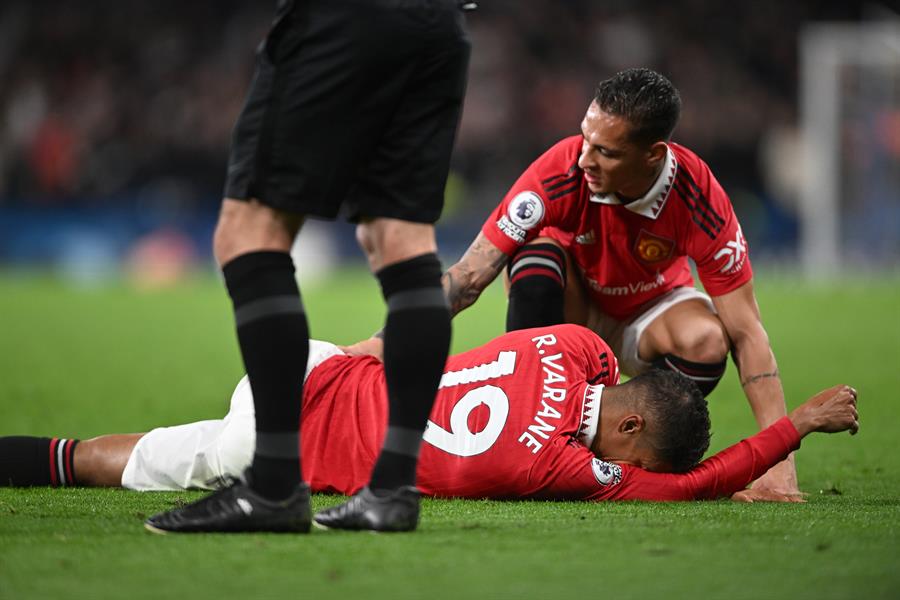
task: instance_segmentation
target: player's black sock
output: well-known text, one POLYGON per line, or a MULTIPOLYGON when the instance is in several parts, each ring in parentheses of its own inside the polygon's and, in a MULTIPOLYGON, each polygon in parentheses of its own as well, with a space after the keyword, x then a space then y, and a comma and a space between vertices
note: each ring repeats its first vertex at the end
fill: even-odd
POLYGON ((705 397, 711 393, 724 375, 727 365, 726 359, 716 363, 702 363, 690 361, 672 354, 667 354, 657 358, 652 364, 656 368, 672 370, 693 380, 697 385, 705 397))
POLYGON ((384 333, 384 361, 389 401, 389 421, 382 451, 373 470, 370 486, 373 490, 390 489, 414 484, 417 459, 423 433, 447 359, 451 334, 450 315, 441 285, 441 265, 434 252, 382 268, 377 274, 388 309, 384 333))
POLYGON ((564 293, 566 278, 566 257, 564 251, 554 244, 532 244, 524 247, 517 252, 510 263, 508 269, 510 280, 506 326, 507 331, 559 324, 564 322, 564 293))
POLYGON ((303 384, 308 353, 309 335, 308 326, 294 272, 293 263, 288 253, 267 251, 243 254, 222 267, 225 282, 233 302, 239 343, 253 393, 256 419, 256 448, 248 479, 252 488, 268 498, 286 498, 302 479, 299 452, 299 429, 303 384))
POLYGON ((23 436, 0 437, 0 486, 14 486, 18 487, 37 486, 70 486, 77 485, 74 462, 74 451, 80 440, 23 436))

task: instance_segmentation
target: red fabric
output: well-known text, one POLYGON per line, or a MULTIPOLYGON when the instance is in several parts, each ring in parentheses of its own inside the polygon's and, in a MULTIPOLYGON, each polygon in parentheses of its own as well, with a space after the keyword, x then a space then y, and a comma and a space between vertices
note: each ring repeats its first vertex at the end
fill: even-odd
MULTIPOLYGON (((606 372, 596 383, 607 385, 618 383, 618 368, 609 348, 595 333, 573 324, 512 332, 474 350, 449 358, 446 371, 459 372, 495 362, 505 353, 515 352, 513 373, 499 377, 481 376, 482 380, 441 387, 431 414, 432 426, 452 431, 451 416, 456 408, 467 430, 477 434, 493 423, 502 425, 498 438, 483 453, 464 457, 441 449, 428 442, 423 443, 418 473, 418 486, 425 494, 464 497, 521 497, 554 495, 556 440, 573 440, 582 425, 586 381, 606 372), (509 407, 504 421, 498 406, 484 407, 479 398, 509 407), (529 446, 519 440, 528 432, 540 446, 529 446), (470 411, 460 410, 469 401, 483 406, 470 411), (539 349, 533 340, 544 341, 539 349)), ((336 356, 314 369, 306 382, 301 431, 303 470, 314 490, 352 493, 366 484, 384 435, 387 405, 383 365, 371 357, 336 356)))
POLYGON ((55 487, 59 485, 57 470, 57 457, 56 453, 59 442, 59 438, 52 438, 49 447, 49 458, 50 470, 51 486, 55 487))
POLYGON ((73 452, 75 444, 72 440, 68 440, 65 450, 64 468, 66 480, 65 485, 71 486, 75 485, 73 474, 73 452))
POLYGON ((642 305, 676 287, 693 285, 688 256, 696 262, 702 285, 711 296, 724 295, 752 279, 752 270, 738 222, 729 199, 705 163, 691 151, 675 143, 668 144, 678 163, 672 185, 656 218, 638 214, 621 205, 611 205, 590 201, 591 193, 577 164, 583 138, 574 136, 560 141, 528 167, 483 225, 482 232, 495 245, 510 257, 523 244, 539 236, 552 236, 565 247, 582 272, 591 298, 602 312, 621 320, 633 315, 642 305), (529 192, 538 195, 543 203, 543 217, 536 224, 518 227, 510 206, 518 196, 529 192), (568 185, 558 188, 559 176, 570 172, 578 176, 576 190, 559 195, 572 187, 568 185), (658 260, 642 260, 641 244, 660 254, 647 253, 658 260))
MULTIPOLYGON (((599 490, 585 497, 597 500, 648 500, 665 501, 711 499, 728 496, 743 489, 800 446, 800 436, 788 417, 784 417, 771 426, 701 462, 695 469, 683 474, 655 473, 627 465, 622 466, 622 480, 620 484, 611 488, 599 490)), ((585 481, 585 489, 589 489, 591 482, 585 481)))

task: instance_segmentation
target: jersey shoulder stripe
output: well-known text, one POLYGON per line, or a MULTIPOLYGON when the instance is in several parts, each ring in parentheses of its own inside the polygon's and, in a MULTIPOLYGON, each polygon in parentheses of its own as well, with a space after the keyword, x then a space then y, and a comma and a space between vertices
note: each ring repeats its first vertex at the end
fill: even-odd
POLYGON ((578 171, 577 162, 575 162, 565 172, 543 180, 542 183, 546 197, 550 200, 555 200, 571 193, 579 188, 580 184, 581 175, 578 171))
POLYGON ((587 380, 587 383, 591 385, 596 385, 610 375, 609 362, 609 356, 607 352, 602 352, 599 356, 601 368, 599 373, 593 377, 587 380))
POLYGON ((724 219, 714 210, 700 189, 684 169, 680 171, 674 182, 673 186, 688 209, 695 224, 713 240, 717 237, 725 223, 724 219))
POLYGON ((714 209, 700 187, 698 186, 688 170, 684 169, 680 173, 683 179, 694 196, 701 205, 709 212, 719 225, 724 225, 725 221, 714 209))

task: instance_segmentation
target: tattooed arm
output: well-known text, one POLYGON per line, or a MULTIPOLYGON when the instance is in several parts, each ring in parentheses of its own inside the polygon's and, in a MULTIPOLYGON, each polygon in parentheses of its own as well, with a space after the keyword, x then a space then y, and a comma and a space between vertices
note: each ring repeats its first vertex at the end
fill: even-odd
MULTIPOLYGON (((761 430, 786 415, 784 395, 775 358, 762 323, 751 280, 730 293, 713 298, 714 305, 732 343, 732 353, 740 375, 742 387, 761 430)), ((796 496, 799 492, 792 453, 787 459, 775 466, 754 484, 753 488, 762 492, 769 491, 789 497, 796 496)))
POLYGON ((474 303, 486 287, 497 277, 510 258, 485 237, 483 233, 479 234, 460 260, 446 271, 442 278, 443 287, 449 303, 451 315, 455 315, 474 303))

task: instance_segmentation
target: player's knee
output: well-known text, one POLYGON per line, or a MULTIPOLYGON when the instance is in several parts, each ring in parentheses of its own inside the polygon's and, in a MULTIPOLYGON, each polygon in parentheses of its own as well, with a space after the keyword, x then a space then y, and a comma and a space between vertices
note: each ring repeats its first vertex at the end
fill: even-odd
POLYGON ((434 227, 431 223, 417 223, 396 219, 377 218, 364 221, 358 225, 356 235, 359 245, 365 253, 372 271, 377 272, 386 267, 405 262, 416 257, 437 252, 437 248, 434 227))
POLYGON ((243 254, 263 250, 289 252, 296 236, 303 222, 303 216, 288 213, 274 209, 254 200, 247 201, 224 199, 213 239, 213 249, 215 258, 220 266, 243 254))
POLYGON ((721 323, 717 318, 713 317, 692 323, 688 326, 682 328, 673 336, 674 354, 690 361, 701 363, 717 363, 726 359, 730 345, 721 323))
POLYGON ((566 253, 556 244, 538 242, 523 247, 515 254, 508 267, 508 274, 510 282, 507 317, 507 331, 558 324, 564 322, 564 312, 566 269, 566 253))

